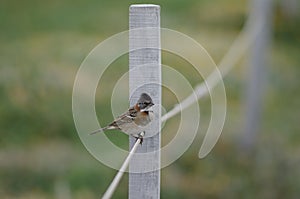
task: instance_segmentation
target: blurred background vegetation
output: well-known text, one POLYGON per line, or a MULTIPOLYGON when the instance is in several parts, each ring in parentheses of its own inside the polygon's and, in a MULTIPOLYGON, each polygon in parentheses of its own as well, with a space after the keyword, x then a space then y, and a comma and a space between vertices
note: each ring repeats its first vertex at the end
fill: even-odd
MULTIPOLYGON (((220 61, 243 26, 248 14, 249 1, 243 0, 168 0, 147 2, 143 0, 136 2, 127 0, 119 1, 90 0, 84 1, 58 0, 46 1, 30 0, 24 1, 0 0, 0 113, 0 198, 98 198, 104 192, 116 172, 95 160, 86 150, 80 141, 73 123, 71 102, 72 88, 76 73, 82 61, 97 44, 112 35, 128 29, 128 6, 133 3, 156 3, 161 5, 161 26, 180 31, 194 38, 206 48, 216 63, 220 61)), ((244 99, 246 80, 246 57, 224 78, 227 95, 228 109, 226 122, 221 138, 210 155, 201 161, 197 156, 206 126, 200 127, 199 135, 186 153, 177 161, 162 170, 161 198, 298 198, 300 194, 300 95, 299 91, 300 81, 300 18, 298 9, 285 7, 283 1, 275 1, 274 12, 273 40, 269 56, 269 62, 260 129, 255 147, 251 154, 241 152, 240 139, 243 134, 245 104, 244 99)), ((107 70, 106 87, 97 101, 97 115, 110 115, 99 122, 103 125, 113 118, 110 109, 109 100, 114 83, 127 69, 127 59, 120 58, 107 70)), ((189 76, 189 65, 177 57, 163 53, 163 63, 173 66, 186 75, 194 86, 202 80, 198 77, 189 76)), ((210 102, 208 97, 199 102, 203 123, 207 122, 210 116, 210 102)), ((165 127, 167 132, 163 137, 163 143, 169 140, 177 126, 179 118, 173 118, 165 127)), ((124 176, 113 198, 126 198, 128 176, 124 176)), ((166 90, 163 96, 164 106, 169 110, 176 101, 173 95, 166 90)), ((125 134, 112 139, 116 143, 128 143, 125 134)))

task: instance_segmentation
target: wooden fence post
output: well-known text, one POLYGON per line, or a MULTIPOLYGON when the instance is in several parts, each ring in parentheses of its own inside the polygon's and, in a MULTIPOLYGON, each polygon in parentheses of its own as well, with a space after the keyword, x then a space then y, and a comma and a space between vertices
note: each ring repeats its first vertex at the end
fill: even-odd
MULTIPOLYGON (((136 103, 141 93, 145 92, 151 96, 155 104, 161 104, 161 61, 160 38, 160 6, 148 4, 138 4, 136 5, 131 5, 129 9, 129 70, 129 79, 130 101, 131 106, 136 103)), ((143 144, 139 146, 129 165, 129 198, 132 199, 150 198, 154 199, 160 197, 160 144, 160 128, 161 124, 160 119, 160 110, 158 111, 159 119, 153 121, 154 123, 146 133, 143 144), (148 153, 148 156, 140 155, 142 153, 148 153)), ((130 147, 132 147, 135 142, 134 138, 130 137, 130 147)))

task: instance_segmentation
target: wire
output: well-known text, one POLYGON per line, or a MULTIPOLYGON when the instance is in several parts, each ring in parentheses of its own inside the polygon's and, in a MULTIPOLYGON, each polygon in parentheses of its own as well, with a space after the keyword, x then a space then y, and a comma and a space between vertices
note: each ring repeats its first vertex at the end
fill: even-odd
POLYGON ((134 145, 129 153, 129 154, 125 160, 117 174, 111 183, 107 190, 104 194, 102 198, 103 199, 110 199, 119 183, 128 166, 131 159, 137 149, 137 148, 141 142, 142 138, 143 140, 144 132, 143 132, 139 134, 141 135, 141 137, 137 139, 134 145))
POLYGON ((190 106, 209 93, 208 91, 214 88, 214 86, 218 84, 220 79, 218 79, 220 70, 222 77, 226 76, 228 73, 236 64, 242 56, 249 48, 256 38, 262 29, 264 24, 261 22, 256 20, 256 16, 249 16, 249 17, 243 29, 231 46, 228 51, 223 57, 219 64, 219 69, 215 69, 208 77, 205 81, 195 86, 194 92, 190 95, 168 112, 160 118, 162 123, 173 117, 179 113, 183 110, 190 106), (208 84, 211 88, 206 88, 208 84))

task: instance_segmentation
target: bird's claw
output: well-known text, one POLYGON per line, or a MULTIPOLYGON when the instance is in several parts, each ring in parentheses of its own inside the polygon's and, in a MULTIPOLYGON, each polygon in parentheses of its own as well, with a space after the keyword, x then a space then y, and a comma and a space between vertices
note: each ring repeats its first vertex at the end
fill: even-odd
POLYGON ((138 139, 140 139, 140 143, 142 146, 143 140, 143 138, 145 134, 144 130, 143 132, 140 133, 136 136, 134 136, 137 142, 138 139))

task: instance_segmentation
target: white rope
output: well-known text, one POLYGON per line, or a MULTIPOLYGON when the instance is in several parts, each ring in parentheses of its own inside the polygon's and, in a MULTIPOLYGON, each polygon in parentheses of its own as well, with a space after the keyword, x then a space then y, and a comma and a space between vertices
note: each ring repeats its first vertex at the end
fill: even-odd
MULTIPOLYGON (((218 67, 222 77, 226 76, 227 74, 239 60, 242 56, 248 49, 254 41, 259 32, 262 30, 263 24, 258 22, 254 23, 253 22, 257 18, 254 16, 250 16, 245 26, 237 38, 233 43, 228 51, 225 55, 220 62, 218 67)), ((201 83, 196 86, 193 93, 186 98, 180 103, 178 104, 172 109, 164 115, 162 116, 161 121, 164 122, 173 117, 179 113, 183 110, 190 106, 201 98, 208 94, 209 89, 210 91, 213 87, 219 83, 218 73, 218 69, 215 69, 208 77, 205 81, 201 83), (211 86, 208 90, 207 85, 211 86)))
POLYGON ((115 177, 111 183, 107 190, 104 194, 102 198, 103 199, 110 199, 119 183, 129 164, 129 163, 137 148, 141 142, 143 135, 144 137, 144 132, 143 132, 139 135, 141 135, 141 138, 138 138, 135 143, 128 155, 120 169, 115 177))

